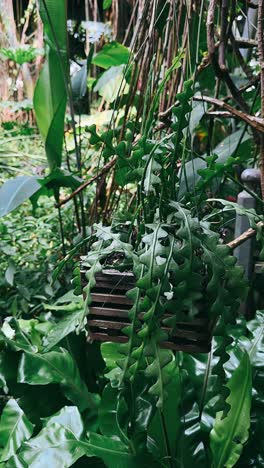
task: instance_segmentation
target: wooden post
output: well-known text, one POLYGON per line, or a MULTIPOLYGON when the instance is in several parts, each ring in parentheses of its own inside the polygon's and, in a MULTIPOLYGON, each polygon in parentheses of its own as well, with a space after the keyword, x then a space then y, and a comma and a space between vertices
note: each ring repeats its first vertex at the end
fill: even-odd
MULTIPOLYGON (((233 250, 237 259, 237 263, 243 267, 245 271, 245 276, 250 283, 253 273, 253 259, 254 237, 253 236, 233 250)), ((242 172, 241 179, 245 186, 252 191, 255 191, 260 182, 260 171, 257 169, 247 169, 242 172)), ((255 198, 244 189, 238 196, 237 202, 242 208, 249 209, 255 208, 256 204, 255 198)), ((235 234, 235 238, 238 237, 250 228, 247 216, 236 215, 235 234)), ((246 303, 242 305, 241 312, 248 316, 252 316, 253 305, 249 294, 249 296, 246 303)))

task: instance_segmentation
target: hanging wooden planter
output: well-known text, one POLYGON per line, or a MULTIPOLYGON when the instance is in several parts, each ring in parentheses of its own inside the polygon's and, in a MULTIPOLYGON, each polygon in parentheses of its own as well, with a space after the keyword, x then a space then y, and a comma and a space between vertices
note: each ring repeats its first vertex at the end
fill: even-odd
MULTIPOLYGON (((126 295, 127 291, 135 287, 135 278, 132 272, 120 272, 116 270, 103 270, 102 273, 96 275, 96 285, 92 292, 92 302, 89 307, 89 314, 87 318, 87 324, 89 335, 89 341, 114 342, 124 343, 128 340, 127 336, 122 333, 122 329, 127 326, 130 322, 128 315, 132 302, 126 295)), ((173 336, 170 336, 168 341, 162 342, 162 347, 178 351, 183 351, 193 353, 206 353, 210 352, 211 346, 211 338, 209 330, 209 321, 205 318, 196 318, 191 321, 185 321, 177 323, 177 329, 173 336)), ((87 283, 84 267, 81 272, 82 282, 82 286, 85 287, 87 283)), ((170 334, 170 328, 164 326, 162 328, 170 334)), ((168 313, 166 317, 171 316, 168 313)))

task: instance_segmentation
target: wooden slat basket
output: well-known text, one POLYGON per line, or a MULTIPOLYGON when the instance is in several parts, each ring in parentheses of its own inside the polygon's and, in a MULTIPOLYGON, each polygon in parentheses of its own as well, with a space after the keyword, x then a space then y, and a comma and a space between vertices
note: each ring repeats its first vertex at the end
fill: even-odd
MULTIPOLYGON (((135 287, 135 278, 132 272, 120 272, 116 270, 104 270, 96 276, 96 285, 92 292, 92 302, 89 308, 89 314, 87 318, 87 324, 89 335, 89 341, 114 342, 124 343, 128 340, 127 336, 122 333, 122 329, 130 323, 128 316, 128 312, 131 308, 132 302, 126 295, 127 291, 135 287)), ((196 318, 191 321, 184 321, 177 323, 177 329, 173 336, 169 336, 169 340, 162 343, 162 347, 174 350, 192 353, 206 353, 210 352, 211 344, 211 338, 209 330, 209 321, 205 318, 196 318)), ((87 283, 84 266, 81 270, 82 284, 83 288, 87 283)), ((164 325, 164 329, 170 334, 170 329, 164 325)))

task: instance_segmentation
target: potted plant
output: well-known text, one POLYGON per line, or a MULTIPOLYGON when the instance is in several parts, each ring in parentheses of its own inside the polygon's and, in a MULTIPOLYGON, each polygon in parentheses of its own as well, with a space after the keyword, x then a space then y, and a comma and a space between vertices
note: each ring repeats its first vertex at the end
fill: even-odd
MULTIPOLYGON (((148 392, 154 396, 158 407, 162 407, 164 399, 164 390, 169 380, 168 371, 175 360, 174 351, 201 352, 209 353, 212 335, 219 336, 218 363, 215 370, 220 380, 223 376, 222 367, 226 360, 225 349, 230 341, 228 324, 233 324, 240 300, 245 291, 242 269, 235 265, 236 261, 229 248, 221 243, 218 234, 211 230, 209 223, 200 221, 191 206, 187 208, 177 201, 177 191, 178 179, 176 175, 177 155, 182 149, 181 142, 187 122, 186 116, 190 110, 189 101, 192 95, 192 82, 185 85, 185 92, 178 96, 179 104, 172 110, 173 120, 169 134, 158 140, 152 141, 145 133, 133 148, 130 157, 125 159, 123 142, 119 143, 116 151, 119 158, 117 173, 127 168, 126 182, 136 181, 138 188, 138 201, 132 221, 117 225, 105 226, 100 224, 94 225, 91 245, 88 254, 82 258, 82 278, 89 336, 90 341, 107 341, 120 343, 119 349, 123 356, 118 363, 121 369, 120 384, 138 379, 143 372, 149 379, 148 392)), ((98 141, 95 130, 91 128, 93 141, 98 141)))

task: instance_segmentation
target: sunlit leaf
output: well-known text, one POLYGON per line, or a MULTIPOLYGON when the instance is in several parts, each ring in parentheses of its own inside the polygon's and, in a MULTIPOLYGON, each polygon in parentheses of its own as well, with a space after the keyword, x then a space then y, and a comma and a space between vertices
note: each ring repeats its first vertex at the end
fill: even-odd
POLYGON ((45 429, 51 426, 56 423, 63 427, 74 434, 76 438, 80 438, 84 430, 83 422, 81 416, 77 407, 73 406, 65 406, 58 412, 54 415, 50 417, 43 420, 45 429))
POLYGON ((66 7, 64 0, 59 0, 55 2, 51 0, 46 0, 44 5, 42 0, 40 2, 40 12, 43 23, 46 36, 45 47, 46 52, 44 65, 42 69, 35 89, 34 98, 34 108, 39 129, 45 144, 46 153, 50 169, 60 167, 62 159, 62 150, 64 130, 64 119, 66 108, 67 95, 65 85, 65 78, 67 81, 67 60, 66 56, 67 38, 66 7), (45 5, 46 5, 49 15, 49 17, 46 12, 45 5), (54 38, 53 31, 56 35, 56 39, 54 38), (51 27, 49 20, 53 22, 51 27))
POLYGON ((98 80, 96 86, 94 87, 94 91, 98 91, 101 96, 108 102, 113 102, 119 96, 127 92, 129 88, 124 77, 124 64, 119 66, 115 66, 111 67, 106 71, 102 75, 98 80))
POLYGON ((41 188, 39 181, 38 182, 39 177, 33 176, 19 176, 15 178, 7 180, 0 188, 0 217, 5 215, 15 209, 19 206, 25 201, 29 198, 41 188))
POLYGON ((1 418, 0 423, 0 446, 4 449, 1 453, 1 461, 5 461, 15 454, 24 441, 30 438, 33 432, 34 427, 28 419, 22 410, 14 399, 10 399, 4 408, 1 418))
POLYGON ((36 437, 32 438, 29 442, 25 443, 19 455, 21 459, 28 467, 35 468, 47 468, 47 466, 54 468, 67 468, 73 465, 78 459, 84 455, 84 450, 80 445, 74 433, 55 422, 44 428, 36 437))
POLYGON ((93 64, 101 67, 107 69, 113 67, 119 66, 123 64, 127 64, 129 60, 130 56, 130 50, 118 42, 114 41, 107 44, 105 44, 103 48, 93 57, 92 62, 93 64))

